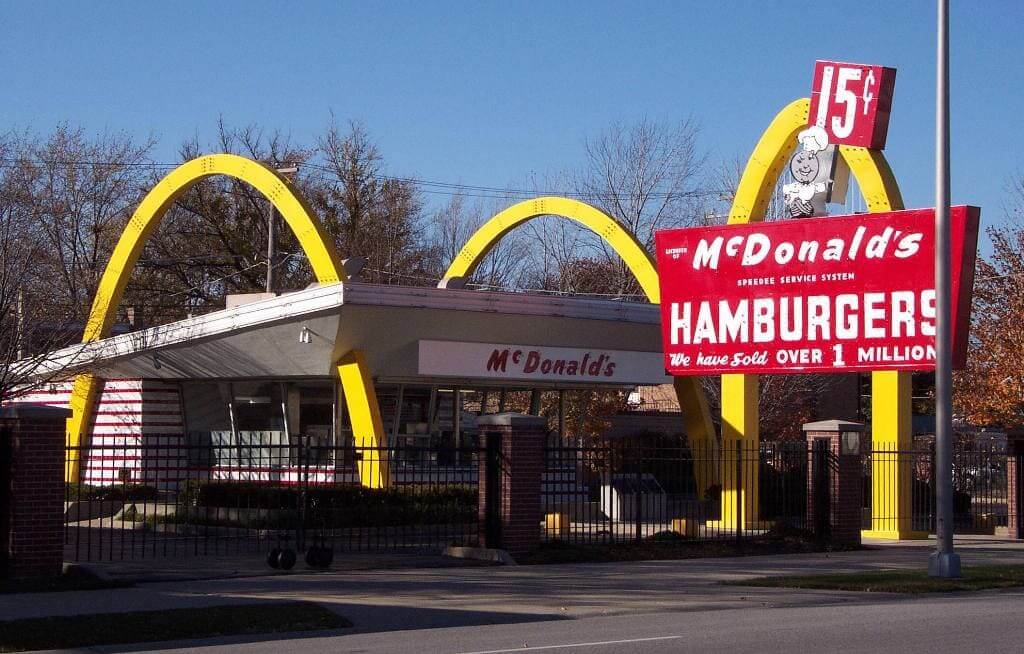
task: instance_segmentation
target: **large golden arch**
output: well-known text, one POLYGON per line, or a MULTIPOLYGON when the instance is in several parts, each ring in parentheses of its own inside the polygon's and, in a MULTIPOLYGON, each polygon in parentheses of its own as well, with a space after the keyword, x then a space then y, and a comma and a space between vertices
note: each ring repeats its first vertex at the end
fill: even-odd
MULTIPOLYGON (((657 269, 649 252, 618 221, 591 205, 572 199, 548 196, 520 202, 496 214, 476 231, 463 247, 450 265, 439 285, 444 286, 455 280, 468 278, 493 247, 512 229, 534 218, 549 215, 572 219, 602 237, 620 257, 636 278, 649 301, 654 304, 661 303, 657 269)), ((714 428, 704 394, 696 378, 680 377, 675 380, 675 387, 683 412, 685 429, 691 440, 713 441, 714 428)))
POLYGON ((614 249, 635 276, 645 294, 652 303, 661 303, 656 267, 652 258, 643 245, 614 219, 595 207, 573 199, 549 196, 544 196, 520 202, 499 212, 478 229, 460 250, 446 272, 441 283, 442 287, 452 279, 469 277, 494 246, 512 229, 534 218, 547 215, 558 216, 574 220, 600 236, 614 249))
MULTIPOLYGON (((758 142, 741 177, 729 215, 729 224, 740 224, 764 220, 768 203, 785 166, 797 146, 796 135, 807 126, 810 101, 805 98, 792 102, 777 114, 758 142)), ((872 373, 872 442, 875 450, 893 451, 910 449, 912 436, 910 373, 884 371, 872 373)), ((911 537, 909 473, 896 469, 894 461, 873 460, 873 516, 893 516, 864 534, 870 536, 895 539, 911 537)), ((897 182, 882 152, 859 147, 840 146, 840 153, 857 181, 870 213, 904 209, 897 182)), ((722 439, 756 442, 758 438, 758 379, 756 375, 722 375, 722 439)), ((745 523, 756 522, 757 494, 749 493, 744 499, 745 523)), ((723 490, 723 506, 735 506, 734 488, 723 490)))
MULTIPOLYGON (((149 238, 175 200, 199 181, 215 175, 224 175, 248 183, 272 203, 295 234, 319 283, 325 285, 348 281, 344 269, 330 239, 312 210, 284 177, 263 163, 232 154, 212 154, 186 162, 169 173, 142 199, 122 233, 100 281, 83 335, 83 342, 91 342, 108 336, 131 273, 149 238)), ((80 460, 86 456, 85 445, 102 381, 89 374, 76 376, 71 402, 72 415, 68 420, 68 443, 72 453, 65 468, 68 481, 78 480, 80 460)), ((341 375, 346 399, 353 417, 353 431, 361 434, 366 445, 380 444, 383 433, 378 412, 367 408, 372 398, 372 386, 368 389, 360 382, 368 376, 362 357, 342 361, 338 370, 356 369, 360 374, 341 375)), ((368 486, 386 483, 386 476, 375 472, 374 479, 363 479, 368 486)))

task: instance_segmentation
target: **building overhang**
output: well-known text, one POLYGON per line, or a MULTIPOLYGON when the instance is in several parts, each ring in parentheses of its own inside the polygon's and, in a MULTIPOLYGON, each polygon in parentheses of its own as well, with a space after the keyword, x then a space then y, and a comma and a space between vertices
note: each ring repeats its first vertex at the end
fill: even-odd
POLYGON ((627 377, 536 378, 530 385, 569 387, 602 384, 622 385, 666 382, 660 362, 660 314, 655 305, 593 299, 426 287, 389 286, 354 282, 316 287, 52 352, 38 368, 40 375, 89 371, 103 378, 204 379, 334 377, 333 364, 350 349, 362 350, 377 381, 473 383, 524 385, 524 378, 459 373, 459 368, 446 367, 441 374, 422 371, 420 342, 452 342, 479 351, 478 343, 551 349, 562 357, 595 351, 588 365, 604 351, 629 360, 633 373, 627 377))

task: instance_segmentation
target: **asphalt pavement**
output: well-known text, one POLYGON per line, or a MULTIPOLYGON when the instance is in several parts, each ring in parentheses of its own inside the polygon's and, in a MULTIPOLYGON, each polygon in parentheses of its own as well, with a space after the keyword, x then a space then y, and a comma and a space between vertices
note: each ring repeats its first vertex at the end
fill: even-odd
MULTIPOLYGON (((1019 619, 1024 593, 1012 591, 919 599, 912 596, 734 586, 720 583, 770 575, 886 569, 925 569, 930 548, 925 542, 842 553, 592 564, 491 567, 361 569, 143 583, 134 588, 84 592, 0 596, 0 614, 7 618, 162 609, 265 602, 298 599, 316 602, 350 619, 356 627, 322 638, 277 636, 272 640, 220 640, 222 651, 286 651, 430 652, 579 651, 772 651, 793 645, 807 651, 958 651, 962 645, 1005 652, 1011 643, 1024 643, 1024 620, 1019 619)), ((960 543, 965 565, 984 563, 1024 563, 1024 547, 1018 542, 981 539, 960 543)), ((197 641, 173 644, 173 648, 197 648, 197 641)), ((161 649, 158 644, 137 649, 161 649)), ((127 651, 120 646, 103 651, 127 651)))
POLYGON ((1024 592, 1003 592, 970 595, 946 596, 908 601, 881 601, 814 607, 761 608, 687 612, 661 612, 499 625, 351 634, 245 643, 238 641, 192 649, 200 653, 241 652, 257 654, 345 652, 403 654, 447 653, 456 654, 478 654, 591 652, 596 654, 631 653, 721 652, 760 654, 767 652, 891 652, 933 654, 944 652, 1020 652, 1024 636, 1024 624, 1020 619, 1024 592))

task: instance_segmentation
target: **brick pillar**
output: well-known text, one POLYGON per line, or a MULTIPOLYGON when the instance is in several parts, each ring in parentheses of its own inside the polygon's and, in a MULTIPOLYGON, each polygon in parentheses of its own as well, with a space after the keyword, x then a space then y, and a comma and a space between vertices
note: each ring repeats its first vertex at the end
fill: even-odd
POLYGON ((64 530, 64 466, 66 435, 66 420, 71 411, 46 406, 25 404, 0 408, 0 504, 0 558, 5 560, 5 573, 16 578, 57 576, 62 573, 64 530))
POLYGON ((1013 430, 1007 432, 1007 481, 1008 537, 1015 539, 1024 539, 1024 522, 1021 518, 1020 512, 1021 506, 1021 471, 1019 463, 1024 459, 1024 431, 1013 430))
POLYGON ((815 503, 826 499, 818 495, 815 481, 819 473, 825 475, 828 492, 828 533, 818 536, 828 536, 832 543, 847 546, 859 546, 861 542, 861 511, 863 499, 863 469, 862 448, 864 425, 837 419, 804 424, 803 429, 808 445, 809 464, 808 471, 808 525, 815 529, 815 503), (814 454, 815 441, 824 441, 828 455, 826 461, 822 462, 814 454), (823 471, 816 468, 822 463, 827 467, 823 471))
POLYGON ((543 469, 543 449, 547 431, 546 418, 516 413, 504 413, 481 416, 476 422, 484 453, 481 457, 479 481, 479 508, 481 544, 486 547, 502 549, 515 556, 530 552, 539 545, 541 536, 541 489, 543 469), (496 465, 488 463, 489 451, 497 456, 496 465), (496 513, 488 516, 488 506, 496 513))

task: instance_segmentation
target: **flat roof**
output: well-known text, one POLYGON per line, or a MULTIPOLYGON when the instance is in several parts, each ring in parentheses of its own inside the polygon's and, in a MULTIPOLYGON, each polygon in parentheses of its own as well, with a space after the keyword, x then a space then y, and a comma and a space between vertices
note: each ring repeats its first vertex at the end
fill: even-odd
POLYGON ((417 365, 417 343, 432 340, 564 348, 594 348, 639 353, 660 353, 660 313, 657 305, 590 298, 429 287, 410 287, 349 282, 309 288, 161 325, 51 352, 38 370, 41 375, 90 369, 104 377, 187 378, 332 377, 332 364, 349 349, 362 349, 374 374, 381 380, 421 380, 417 365))

